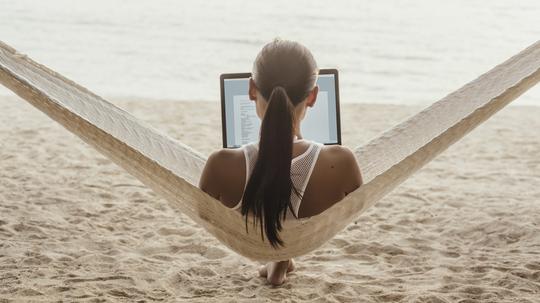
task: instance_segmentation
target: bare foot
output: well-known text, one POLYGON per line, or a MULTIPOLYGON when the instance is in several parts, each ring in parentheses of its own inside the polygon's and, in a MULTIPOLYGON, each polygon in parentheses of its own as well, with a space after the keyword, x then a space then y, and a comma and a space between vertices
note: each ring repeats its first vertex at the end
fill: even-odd
POLYGON ((292 272, 295 268, 295 263, 293 259, 277 262, 271 262, 267 264, 260 267, 259 270, 259 275, 262 277, 266 277, 268 282, 273 285, 276 286, 282 285, 286 278, 286 273, 292 272))

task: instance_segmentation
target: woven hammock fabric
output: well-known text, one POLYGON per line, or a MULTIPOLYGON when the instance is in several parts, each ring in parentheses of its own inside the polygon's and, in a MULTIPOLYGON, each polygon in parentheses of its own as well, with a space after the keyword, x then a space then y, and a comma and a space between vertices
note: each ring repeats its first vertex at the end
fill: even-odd
POLYGON ((363 175, 364 185, 321 214, 308 218, 284 222, 284 229, 280 234, 286 246, 274 250, 267 241, 262 241, 259 230, 252 228, 246 233, 244 221, 239 212, 230 209, 196 187, 207 157, 184 144, 160 133, 128 113, 72 81, 19 53, 0 41, 0 82, 133 175, 166 199, 172 208, 187 215, 232 250, 252 260, 271 261, 284 260, 308 253, 321 246, 358 217, 364 211, 431 160, 540 80, 540 41, 534 44, 483 75, 367 143, 354 149, 363 175))

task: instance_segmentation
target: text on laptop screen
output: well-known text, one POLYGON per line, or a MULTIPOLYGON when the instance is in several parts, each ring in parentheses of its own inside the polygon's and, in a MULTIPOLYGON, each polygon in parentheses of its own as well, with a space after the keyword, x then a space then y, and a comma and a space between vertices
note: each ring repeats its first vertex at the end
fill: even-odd
MULTIPOLYGON (((224 90, 226 131, 227 147, 239 147, 244 144, 252 142, 258 141, 261 121, 256 113, 255 102, 249 99, 248 93, 249 83, 249 78, 239 78, 235 79, 224 79, 224 90)), ((306 139, 326 144, 338 144, 337 113, 335 83, 334 74, 319 74, 317 82, 319 89, 316 102, 313 107, 308 107, 304 118, 301 123, 301 130, 302 136, 306 139)))

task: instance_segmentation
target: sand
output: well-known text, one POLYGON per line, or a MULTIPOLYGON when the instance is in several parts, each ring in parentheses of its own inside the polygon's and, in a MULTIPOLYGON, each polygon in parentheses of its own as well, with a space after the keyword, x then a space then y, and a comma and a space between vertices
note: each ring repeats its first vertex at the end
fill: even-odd
MULTIPOLYGON (((253 301, 320 302, 540 302, 540 107, 515 106, 506 108, 455 145, 391 193, 320 249, 297 259, 297 269, 280 288, 271 287, 256 274, 259 264, 233 253, 185 216, 172 210, 166 202, 130 175, 18 97, 0 97, 0 130, 0 302, 21 301, 145 302, 160 301, 221 302, 253 301)), ((218 102, 183 102, 136 100, 114 100, 114 102, 164 132, 206 154, 221 147, 220 109, 218 102)), ((342 104, 343 143, 350 147, 358 146, 422 108, 417 106, 342 104)))

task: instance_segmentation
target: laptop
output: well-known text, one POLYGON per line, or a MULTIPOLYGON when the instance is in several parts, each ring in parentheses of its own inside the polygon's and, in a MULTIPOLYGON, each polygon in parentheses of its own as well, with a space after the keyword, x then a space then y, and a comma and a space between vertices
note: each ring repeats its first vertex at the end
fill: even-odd
MULTIPOLYGON (((249 99, 248 93, 250 73, 229 73, 220 75, 223 148, 238 148, 245 144, 258 141, 261 121, 257 115, 255 102, 249 99)), ((338 74, 337 69, 320 69, 316 84, 320 87, 314 107, 308 107, 306 114, 301 123, 301 133, 303 138, 327 145, 341 145, 338 74)))

